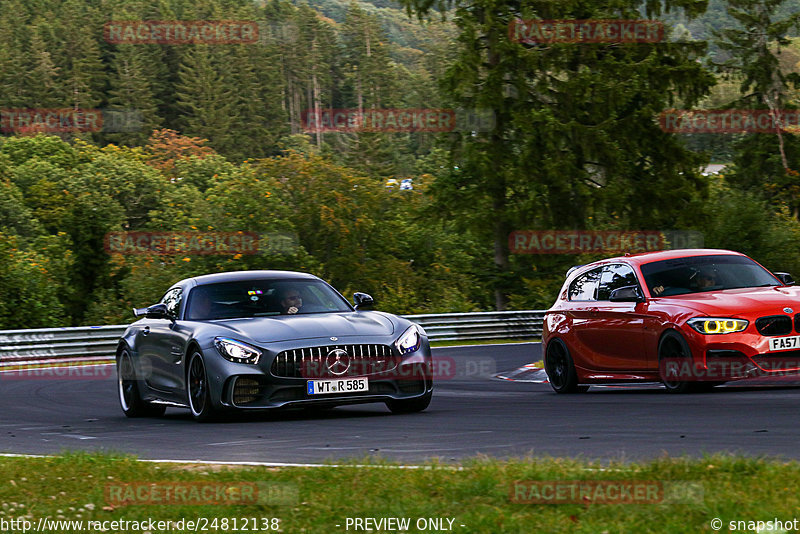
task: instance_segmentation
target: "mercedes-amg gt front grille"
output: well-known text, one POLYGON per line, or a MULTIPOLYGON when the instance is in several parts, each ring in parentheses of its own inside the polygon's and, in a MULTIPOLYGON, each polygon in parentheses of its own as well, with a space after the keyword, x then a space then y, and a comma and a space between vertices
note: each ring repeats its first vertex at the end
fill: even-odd
POLYGON ((355 344, 353 345, 335 345, 294 349, 281 352, 275 358, 271 367, 271 373, 277 377, 300 378, 332 378, 352 376, 363 376, 390 371, 396 368, 397 360, 389 346, 378 344, 355 344))

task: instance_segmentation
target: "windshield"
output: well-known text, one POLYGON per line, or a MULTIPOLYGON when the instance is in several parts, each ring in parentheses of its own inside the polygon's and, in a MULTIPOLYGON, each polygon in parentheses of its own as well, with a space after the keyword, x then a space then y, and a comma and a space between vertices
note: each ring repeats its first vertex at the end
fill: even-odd
POLYGON ((645 264, 640 268, 652 296, 668 296, 737 288, 774 286, 782 284, 772 274, 747 257, 731 255, 714 255, 671 259, 645 264))
POLYGON ((310 279, 265 279, 217 283, 198 286, 190 292, 186 316, 186 320, 206 320, 266 316, 305 314, 353 311, 348 303, 328 285, 321 281, 310 279))

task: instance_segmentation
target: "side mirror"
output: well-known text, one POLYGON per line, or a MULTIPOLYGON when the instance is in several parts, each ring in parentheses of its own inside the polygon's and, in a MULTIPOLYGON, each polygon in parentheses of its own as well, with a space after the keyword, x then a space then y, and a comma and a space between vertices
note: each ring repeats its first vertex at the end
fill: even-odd
POLYGON ((375 302, 372 296, 365 293, 357 292, 353 294, 353 300, 356 310, 367 307, 372 307, 375 302))
POLYGON ((168 311, 166 304, 162 303, 160 303, 144 308, 134 309, 133 312, 136 317, 144 317, 152 319, 160 319, 169 318, 175 320, 168 311))
POLYGON ((775 272, 774 275, 781 281, 783 285, 788 286, 794 285, 795 283, 794 279, 793 279, 792 275, 786 272, 775 272))
POLYGON ((609 300, 613 302, 642 302, 645 300, 637 286, 627 286, 612 290, 609 296, 609 300))

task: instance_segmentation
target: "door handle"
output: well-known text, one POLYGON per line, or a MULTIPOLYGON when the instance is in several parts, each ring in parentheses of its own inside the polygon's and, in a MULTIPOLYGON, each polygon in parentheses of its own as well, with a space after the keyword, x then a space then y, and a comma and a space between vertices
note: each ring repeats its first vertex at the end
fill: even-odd
POLYGON ((150 331, 150 327, 149 326, 145 326, 143 330, 143 335, 146 336, 148 335, 150 331))
POLYGON ((597 316, 599 311, 599 309, 595 307, 591 307, 587 309, 587 310, 590 316, 597 316))

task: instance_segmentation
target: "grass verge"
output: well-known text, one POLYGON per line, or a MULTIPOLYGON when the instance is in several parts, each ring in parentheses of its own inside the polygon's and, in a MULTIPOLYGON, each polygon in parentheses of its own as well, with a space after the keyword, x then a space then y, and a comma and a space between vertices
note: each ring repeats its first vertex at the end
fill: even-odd
MULTIPOLYGON (((714 532, 711 521, 717 518, 726 533, 731 521, 753 521, 751 532, 758 526, 754 521, 792 520, 800 505, 800 463, 713 455, 702 459, 664 458, 646 463, 600 464, 579 460, 534 458, 506 461, 476 459, 457 466, 429 463, 422 469, 398 469, 391 462, 370 467, 252 467, 138 462, 134 457, 81 453, 67 453, 53 458, 0 458, 0 532, 23 532, 22 528, 9 528, 8 520, 26 518, 35 527, 40 519, 84 521, 101 521, 113 532, 179 532, 204 529, 113 528, 111 521, 154 521, 205 520, 205 532, 279 531, 288 533, 381 532, 529 533, 714 532), (666 489, 658 502, 600 504, 584 498, 573 504, 520 504, 510 500, 518 481, 552 481, 579 481, 583 484, 606 480, 606 496, 612 484, 656 482, 666 489), (177 488, 197 488, 224 487, 229 497, 249 484, 259 487, 261 504, 213 504, 200 498, 206 504, 187 504, 185 499, 175 504, 154 504, 154 495, 179 494, 177 488), (409 518, 409 530, 394 528, 355 529, 354 518, 391 518, 409 518)), ((64 525, 39 531, 70 532, 76 529, 64 525)), ((526 490, 516 496, 528 498, 533 494, 526 490)), ((218 489, 208 494, 219 499, 218 489)), ((769 532, 764 522, 760 532, 769 532)), ((543 485, 540 496, 548 495, 543 485)), ((746 530, 746 523, 735 530, 746 530)))

